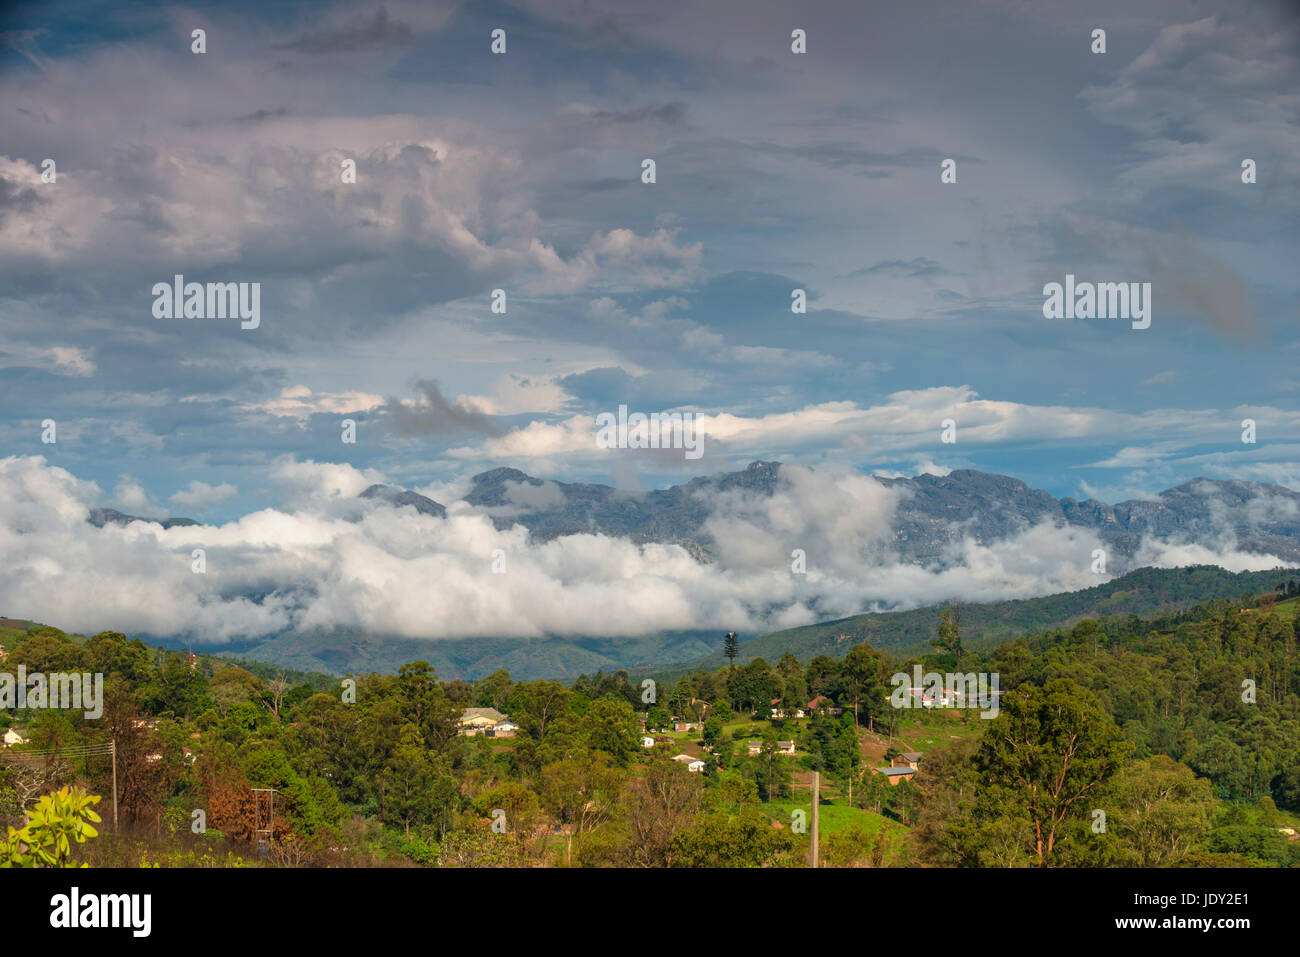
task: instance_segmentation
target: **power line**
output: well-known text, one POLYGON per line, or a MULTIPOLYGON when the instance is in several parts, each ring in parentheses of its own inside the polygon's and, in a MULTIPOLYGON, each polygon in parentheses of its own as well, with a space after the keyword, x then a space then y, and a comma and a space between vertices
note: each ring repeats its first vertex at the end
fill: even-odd
POLYGON ((76 756, 110 754, 112 750, 112 743, 78 746, 63 748, 32 749, 19 751, 15 750, 7 750, 0 753, 6 756, 18 757, 59 756, 76 756))

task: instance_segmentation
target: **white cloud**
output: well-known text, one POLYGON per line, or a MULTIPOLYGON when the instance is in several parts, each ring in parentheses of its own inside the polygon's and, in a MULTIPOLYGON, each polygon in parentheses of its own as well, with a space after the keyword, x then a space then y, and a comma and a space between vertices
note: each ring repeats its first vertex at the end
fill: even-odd
POLYGON ((169 502, 181 509, 192 511, 201 514, 213 507, 234 497, 237 493, 237 489, 233 484, 225 483, 214 485, 195 480, 186 488, 169 496, 169 502))
POLYGON ((317 413, 337 413, 364 412, 384 405, 384 396, 355 391, 334 393, 314 392, 304 384, 283 389, 278 397, 264 402, 247 404, 241 407, 245 412, 261 412, 277 417, 289 417, 304 420, 317 413))
MULTIPOLYGON (((827 402, 755 417, 726 413, 701 413, 697 420, 706 452, 716 442, 738 457, 841 447, 871 452, 876 457, 932 455, 937 448, 960 449, 1004 443, 1044 441, 1060 444, 1102 444, 1119 440, 1149 439, 1151 448, 1129 447, 1093 467, 1124 467, 1169 456, 1174 450, 1215 442, 1240 447, 1240 422, 1245 415, 1267 423, 1273 434, 1300 433, 1300 411, 1263 407, 1240 407, 1230 410, 1157 409, 1133 413, 1090 407, 1050 406, 984 399, 966 385, 895 392, 877 405, 862 406, 852 401, 827 402), (957 444, 940 446, 941 421, 951 417, 957 424, 957 444)), ((518 458, 600 460, 611 453, 596 447, 594 415, 577 415, 551 422, 535 421, 475 447, 454 448, 448 454, 458 459, 499 461, 518 458)))
POLYGON ((56 374, 80 377, 92 375, 97 369, 87 350, 79 347, 59 346, 48 348, 39 348, 10 344, 0 350, 0 368, 11 367, 30 367, 47 370, 56 374))
POLYGON ((346 463, 318 463, 312 460, 299 461, 287 456, 277 460, 271 471, 270 479, 280 492, 285 504, 291 508, 319 508, 340 500, 354 498, 371 485, 384 483, 383 474, 373 469, 358 469, 346 463))
MULTIPOLYGON (((347 465, 284 461, 276 471, 280 485, 295 489, 302 504, 293 511, 264 509, 223 525, 171 528, 142 523, 96 528, 84 521, 98 490, 37 457, 0 458, 0 609, 82 632, 112 629, 216 643, 296 629, 350 627, 373 634, 433 638, 562 635, 639 635, 659 630, 728 627, 753 631, 848 615, 879 607, 911 607, 949 599, 983 601, 1043 594, 1095 585, 1090 552, 1100 544, 1091 531, 1040 524, 999 542, 959 541, 928 567, 900 560, 891 549, 890 525, 898 494, 864 475, 784 468, 784 480, 770 500, 728 493, 711 502, 710 530, 719 537, 719 561, 701 565, 678 545, 639 545, 602 535, 569 535, 538 544, 521 525, 498 531, 487 515, 456 507, 443 519, 380 506, 341 512, 338 498, 359 492, 370 478, 347 465), (791 574, 791 552, 798 547, 807 553, 807 575, 791 574), (205 548, 207 574, 192 574, 190 553, 205 548), (506 574, 491 572, 493 550, 506 553, 506 574)), ((1213 562, 1232 568, 1273 567, 1277 559, 1237 551, 1233 543, 1197 546, 1148 541, 1142 559, 1157 564, 1213 562)))
POLYGON ((129 513, 135 513, 142 514, 147 517, 159 514, 160 509, 149 493, 138 480, 128 474, 122 474, 113 490, 113 500, 117 507, 129 513))

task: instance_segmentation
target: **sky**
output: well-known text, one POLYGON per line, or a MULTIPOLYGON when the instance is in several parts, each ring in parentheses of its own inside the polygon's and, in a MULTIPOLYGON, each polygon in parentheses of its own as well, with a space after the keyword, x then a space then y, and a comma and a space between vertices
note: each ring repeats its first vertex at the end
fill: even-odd
MULTIPOLYGON (((856 477, 976 469, 1009 474, 1056 495, 1120 502, 1204 476, 1300 485, 1300 268, 1300 13, 1284 2, 827 2, 430 2, 161 4, 89 2, 6 5, 0 26, 0 461, 16 523, 61 530, 75 511, 97 504, 144 516, 186 515, 227 531, 341 501, 382 480, 453 503, 475 473, 507 465, 547 479, 601 481, 635 492, 770 459, 828 474, 856 502, 856 477), (632 411, 697 413, 703 438, 700 458, 598 447, 594 420, 624 404, 632 411), (180 274, 189 282, 260 283, 260 321, 157 317, 153 287, 180 274), (1150 284, 1151 322, 1044 317, 1045 285, 1077 281, 1150 284), (806 313, 791 311, 794 289, 806 291, 806 313), (505 53, 492 53, 492 31, 504 30, 505 53)), ((245 597, 249 618, 275 628, 300 616, 245 597)), ((194 608, 143 628, 191 627, 212 598, 193 595, 194 608)), ((42 552, 27 583, 62 581, 42 552)), ((240 539, 242 548, 285 542, 263 528, 240 539)), ((111 555, 72 537, 66 544, 88 561, 111 555)), ((681 599, 684 623, 705 598, 681 599)), ((828 585, 823 602, 854 606, 828 585)))

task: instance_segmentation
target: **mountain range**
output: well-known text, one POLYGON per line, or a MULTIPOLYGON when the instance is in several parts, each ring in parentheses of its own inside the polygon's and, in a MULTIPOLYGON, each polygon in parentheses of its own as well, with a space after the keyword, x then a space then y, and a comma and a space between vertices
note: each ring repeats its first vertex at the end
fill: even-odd
MULTIPOLYGON (((1120 556, 1133 556, 1143 535, 1181 542, 1207 543, 1231 534, 1239 550, 1274 555, 1287 562, 1300 562, 1300 494, 1282 486, 1259 482, 1197 478, 1146 499, 1133 499, 1112 505, 1093 499, 1058 498, 1009 476, 972 470, 957 470, 944 475, 924 474, 909 478, 876 477, 877 482, 903 493, 892 523, 894 548, 904 560, 921 561, 935 558, 947 546, 968 536, 982 544, 1004 539, 1040 521, 1092 530, 1120 556)), ((667 488, 635 493, 606 485, 543 480, 512 468, 497 468, 474 476, 463 502, 488 514, 499 529, 522 523, 537 541, 585 532, 645 541, 680 544, 702 561, 712 561, 717 547, 706 527, 715 493, 739 490, 769 497, 779 486, 781 463, 757 461, 739 471, 698 478, 667 488)), ((446 516, 447 506, 417 492, 375 483, 358 496, 438 517, 446 516)), ((191 518, 146 519, 108 508, 95 508, 88 518, 93 525, 155 520, 165 527, 198 524, 191 518)))
MULTIPOLYGON (((1055 608, 1059 596, 967 606, 976 641, 1000 639, 1028 627, 1054 627, 1090 614, 1144 614, 1213 597, 1229 597, 1286 579, 1284 571, 1232 576, 1220 569, 1199 572, 1193 589, 1169 570, 1132 568, 1143 536, 1213 546, 1228 540, 1238 550, 1276 556, 1283 563, 1300 563, 1300 494, 1279 485, 1200 478, 1152 496, 1111 505, 1092 499, 1057 498, 1009 476, 959 469, 947 474, 875 479, 900 495, 891 526, 892 546, 901 560, 925 565, 939 560, 945 548, 968 537, 987 545, 1042 522, 1091 530, 1114 552, 1112 572, 1123 574, 1055 608)), ((315 671, 391 670, 416 658, 431 661, 445 677, 473 678, 502 667, 521 677, 571 677, 583 671, 717 665, 717 635, 710 631, 659 632, 634 638, 581 637, 438 639, 402 638, 337 630, 286 633, 229 647, 241 657, 315 671)), ((576 533, 598 533, 639 542, 676 543, 702 563, 717 561, 717 547, 707 524, 718 493, 742 491, 760 498, 773 495, 782 483, 780 463, 757 461, 742 470, 695 479, 663 489, 635 493, 600 484, 547 481, 507 467, 475 475, 462 502, 503 528, 521 523, 538 542, 576 533)), ((751 638, 742 644, 745 656, 778 655, 787 649, 802 657, 834 652, 849 637, 902 653, 925 646, 933 620, 932 608, 861 615, 751 638)), ((446 516, 447 506, 417 492, 389 485, 371 485, 358 498, 437 517, 446 516)), ((93 509, 88 520, 97 525, 145 520, 111 509, 93 509)), ((191 524, 193 519, 168 518, 164 526, 191 524)))
MULTIPOLYGON (((1153 496, 1112 505, 1093 499, 1058 498, 1012 477, 973 470, 957 470, 944 475, 925 474, 909 478, 876 478, 883 485, 903 493, 893 520, 894 548, 904 560, 921 561, 935 558, 947 546, 968 536, 980 544, 1001 540, 1042 521, 1092 530, 1122 558, 1134 555, 1143 536, 1179 541, 1207 543, 1230 533, 1240 550, 1274 555, 1288 562, 1300 562, 1300 493, 1269 483, 1198 478, 1153 496)), ((499 468, 474 476, 464 502, 491 513, 499 529, 520 522, 539 540, 586 532, 683 545, 701 560, 712 560, 716 545, 705 527, 714 493, 739 490, 770 497, 780 482, 781 463, 756 461, 743 470, 695 479, 664 489, 635 494, 602 484, 570 483, 539 479, 513 468, 499 468)), ((446 508, 426 496, 376 485, 362 495, 384 498, 395 505, 408 504, 427 514, 441 514, 446 508)))

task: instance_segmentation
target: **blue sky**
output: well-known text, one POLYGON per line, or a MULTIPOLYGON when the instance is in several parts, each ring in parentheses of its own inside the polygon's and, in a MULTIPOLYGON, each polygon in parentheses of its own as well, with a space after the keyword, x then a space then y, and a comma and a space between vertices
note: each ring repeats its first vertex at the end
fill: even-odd
POLYGON ((505 464, 542 477, 652 487, 765 459, 894 475, 966 467, 1008 473, 1057 494, 1118 500, 1152 493, 1199 475, 1299 484, 1300 21, 1287 3, 1058 3, 595 3, 47 4, 6 9, 0 46, 0 455, 37 456, 98 488, 98 502, 142 514, 184 514, 216 522, 292 501, 306 462, 323 466, 340 495, 381 479, 449 500, 471 474, 505 464), (595 447, 594 416, 623 404, 644 412, 678 409, 703 414, 705 455, 696 462, 595 447), (261 325, 154 318, 150 288, 179 272, 194 281, 261 282, 261 325), (1152 283, 1153 323, 1044 319, 1042 287, 1069 274, 1091 281, 1152 283), (790 313, 791 289, 808 290, 807 315, 790 313), (489 53, 492 29, 506 30, 507 54, 489 53), (339 441, 343 418, 358 422, 356 445, 339 441), (807 54, 790 52, 792 29, 807 30, 807 54), (1258 182, 1241 183, 1241 159, 1256 160, 1258 182), (1257 420, 1258 442, 1241 443, 1242 419, 1257 420), (939 182, 943 159, 956 159, 957 183, 939 182), (41 443, 42 420, 58 422, 58 443, 41 443), (341 160, 356 160, 357 183, 340 182, 341 160), (193 29, 206 30, 207 53, 190 53, 193 29), (1106 53, 1090 52, 1092 29, 1106 29, 1106 53), (488 308, 495 288, 508 293, 504 316, 488 308), (657 161, 656 184, 639 179, 645 157, 657 161), (57 182, 40 182, 44 158, 57 161, 57 182), (957 422, 957 443, 939 441, 945 418, 957 422))

